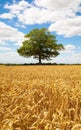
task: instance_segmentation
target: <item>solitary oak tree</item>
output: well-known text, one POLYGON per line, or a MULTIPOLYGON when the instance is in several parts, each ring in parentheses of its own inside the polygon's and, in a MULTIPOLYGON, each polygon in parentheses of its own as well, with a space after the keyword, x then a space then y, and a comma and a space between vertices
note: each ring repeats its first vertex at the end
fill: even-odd
POLYGON ((20 55, 25 57, 29 57, 33 56, 33 58, 39 59, 39 64, 41 64, 41 60, 44 59, 49 60, 52 58, 50 57, 55 57, 59 55, 59 51, 65 48, 63 46, 62 44, 57 44, 56 36, 51 34, 46 28, 42 28, 40 29, 34 29, 31 31, 26 35, 25 34, 25 38, 27 38, 22 44, 22 46, 18 49, 17 50, 17 51, 20 55))

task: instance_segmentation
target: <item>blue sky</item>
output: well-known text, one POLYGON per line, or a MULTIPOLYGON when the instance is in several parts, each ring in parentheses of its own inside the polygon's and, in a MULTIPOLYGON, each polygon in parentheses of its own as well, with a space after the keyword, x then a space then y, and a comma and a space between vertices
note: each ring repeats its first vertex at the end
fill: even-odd
POLYGON ((65 48, 65 50, 60 52, 60 54, 58 57, 54 58, 53 57, 51 61, 48 62, 67 63, 81 63, 81 0, 57 0, 5 0, 0 0, 0 63, 30 63, 39 62, 37 61, 31 57, 32 58, 26 58, 19 56, 19 54, 17 52, 17 48, 19 48, 22 44, 23 39, 24 41, 24 35, 31 31, 32 29, 36 28, 40 28, 44 27, 49 29, 48 30, 53 34, 56 35, 58 42, 63 44, 65 48))

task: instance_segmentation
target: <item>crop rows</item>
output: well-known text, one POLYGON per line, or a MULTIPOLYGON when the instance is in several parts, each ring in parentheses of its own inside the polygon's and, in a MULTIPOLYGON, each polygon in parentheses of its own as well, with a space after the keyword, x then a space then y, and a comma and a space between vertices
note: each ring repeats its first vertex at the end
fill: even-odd
POLYGON ((0 66, 0 130, 81 130, 81 66, 0 66))

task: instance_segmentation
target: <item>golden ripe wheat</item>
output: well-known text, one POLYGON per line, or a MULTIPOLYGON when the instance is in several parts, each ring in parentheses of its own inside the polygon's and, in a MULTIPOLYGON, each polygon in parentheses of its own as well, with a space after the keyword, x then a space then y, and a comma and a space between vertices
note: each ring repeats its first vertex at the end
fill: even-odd
POLYGON ((0 130, 81 130, 81 66, 0 66, 0 130))

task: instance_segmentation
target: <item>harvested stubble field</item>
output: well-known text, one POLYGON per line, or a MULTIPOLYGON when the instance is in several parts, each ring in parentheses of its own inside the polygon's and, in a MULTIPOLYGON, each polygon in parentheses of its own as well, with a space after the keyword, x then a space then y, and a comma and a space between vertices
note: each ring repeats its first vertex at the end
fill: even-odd
POLYGON ((0 130, 81 130, 81 66, 0 66, 0 130))

